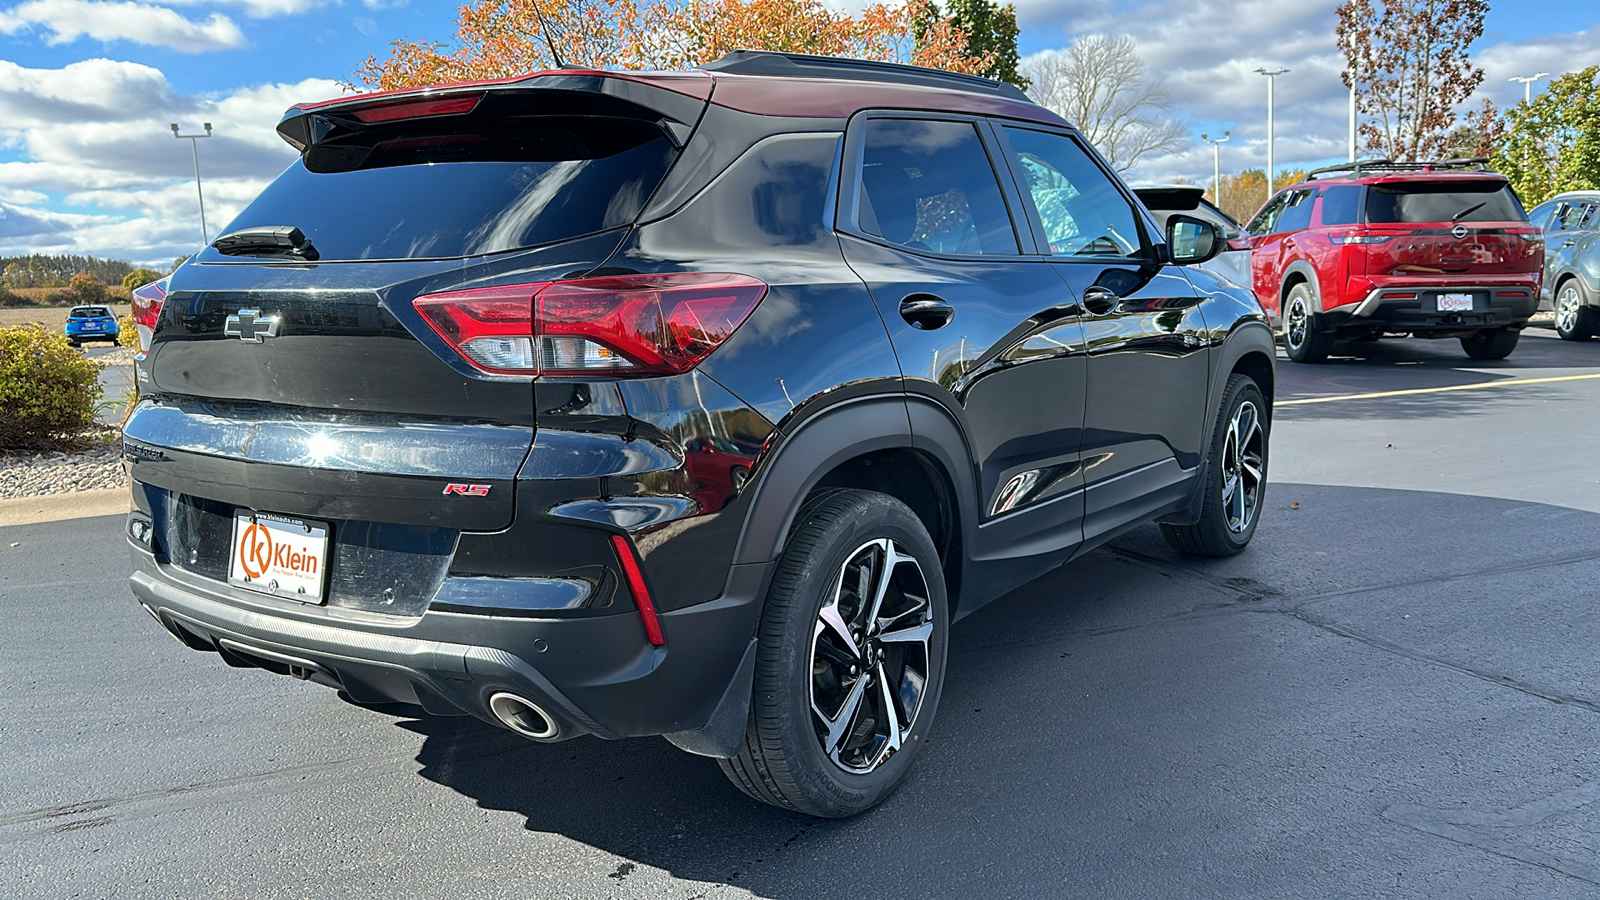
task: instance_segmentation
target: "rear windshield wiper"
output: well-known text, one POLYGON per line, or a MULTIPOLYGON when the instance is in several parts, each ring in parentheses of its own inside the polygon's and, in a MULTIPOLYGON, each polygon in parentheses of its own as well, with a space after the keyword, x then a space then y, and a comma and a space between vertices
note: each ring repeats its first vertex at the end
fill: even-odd
POLYGON ((311 261, 319 260, 319 253, 297 226, 258 226, 232 232, 216 239, 211 246, 224 255, 243 256, 285 257, 311 261))
POLYGON ((1461 218, 1474 212, 1486 205, 1487 201, 1483 201, 1464 209, 1452 216, 1450 221, 1455 222, 1460 220, 1461 218))

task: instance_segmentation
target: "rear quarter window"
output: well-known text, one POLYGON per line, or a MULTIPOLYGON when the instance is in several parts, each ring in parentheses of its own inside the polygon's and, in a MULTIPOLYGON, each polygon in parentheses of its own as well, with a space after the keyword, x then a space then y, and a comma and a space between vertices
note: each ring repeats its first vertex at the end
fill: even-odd
POLYGON ((1363 188, 1358 185, 1327 186, 1322 193, 1321 221, 1323 225, 1352 225, 1360 223, 1363 188))

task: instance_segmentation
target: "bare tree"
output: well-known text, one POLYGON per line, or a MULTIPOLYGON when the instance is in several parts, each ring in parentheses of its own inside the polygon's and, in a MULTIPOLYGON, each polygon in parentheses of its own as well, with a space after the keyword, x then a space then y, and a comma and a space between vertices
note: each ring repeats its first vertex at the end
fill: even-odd
POLYGON ((1130 170, 1144 156, 1182 150, 1192 142, 1184 124, 1172 117, 1168 93, 1160 80, 1150 76, 1132 38, 1080 34, 1067 49, 1047 51, 1024 60, 1018 71, 1031 82, 1030 97, 1074 124, 1118 172, 1130 170))
POLYGON ((1437 157, 1450 149, 1450 135, 1457 118, 1455 109, 1470 97, 1485 77, 1482 69, 1473 65, 1467 53, 1471 43, 1482 36, 1489 0, 1347 0, 1338 7, 1337 39, 1349 63, 1342 76, 1346 86, 1357 85, 1358 111, 1368 118, 1359 126, 1368 146, 1399 162, 1437 157))

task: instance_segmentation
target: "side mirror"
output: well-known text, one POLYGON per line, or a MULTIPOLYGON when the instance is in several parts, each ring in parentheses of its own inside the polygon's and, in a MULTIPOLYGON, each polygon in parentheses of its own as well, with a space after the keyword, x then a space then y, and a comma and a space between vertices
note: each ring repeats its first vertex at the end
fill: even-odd
POLYGON ((1206 262, 1219 254, 1225 245, 1222 235, 1214 224, 1195 217, 1176 214, 1168 218, 1166 229, 1170 257, 1173 263, 1181 265, 1194 265, 1206 262))

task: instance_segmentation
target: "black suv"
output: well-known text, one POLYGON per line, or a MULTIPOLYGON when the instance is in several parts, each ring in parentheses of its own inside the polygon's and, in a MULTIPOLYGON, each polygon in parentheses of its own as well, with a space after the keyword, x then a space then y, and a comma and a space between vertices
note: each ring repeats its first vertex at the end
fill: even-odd
POLYGON ((435 715, 473 715, 541 741, 657 735, 711 758, 752 798, 810 814, 841 817, 873 806, 900 782, 930 730, 943 681, 950 621, 1149 519, 1182 551, 1226 556, 1251 540, 1262 504, 1273 381, 1273 336, 1253 296, 1190 268, 1224 246, 1211 225, 1175 214, 1164 233, 1077 132, 1006 84, 907 67, 741 51, 693 73, 554 71, 500 81, 347 98, 292 108, 277 129, 302 155, 206 249, 135 302, 148 350, 136 369, 143 396, 126 427, 125 453, 134 483, 132 592, 181 642, 224 659, 337 687, 354 704, 407 703, 435 715))

